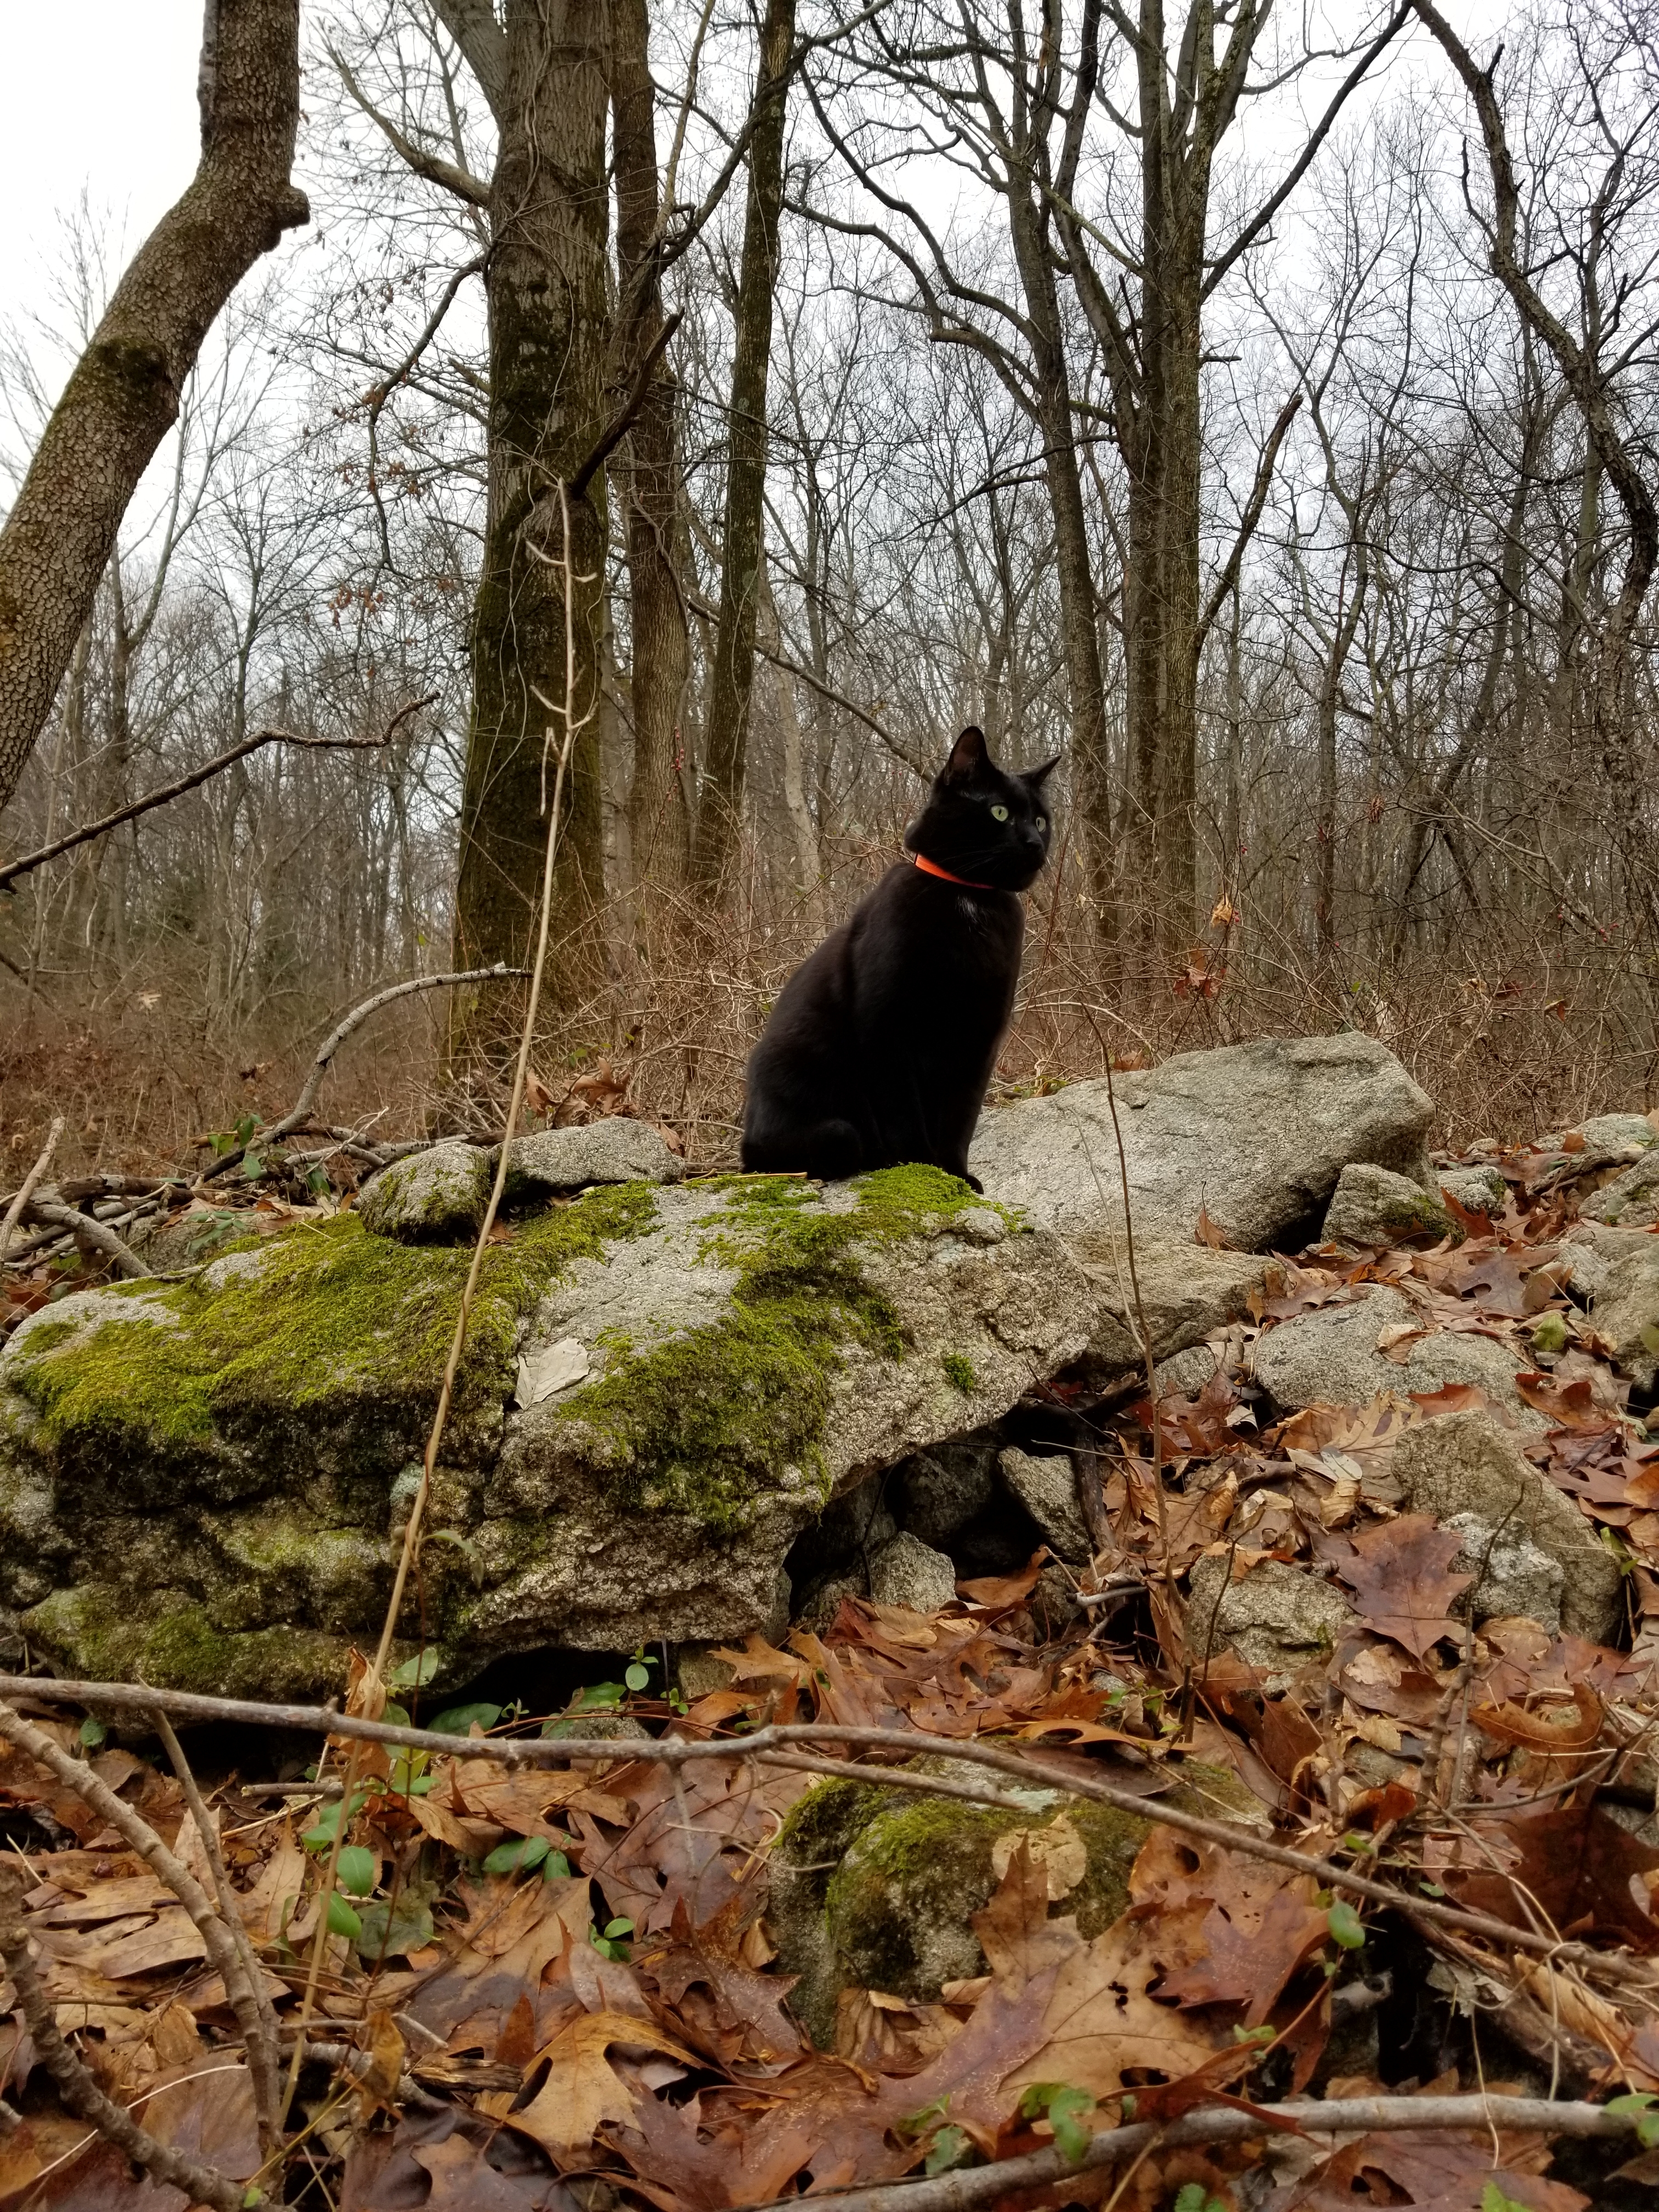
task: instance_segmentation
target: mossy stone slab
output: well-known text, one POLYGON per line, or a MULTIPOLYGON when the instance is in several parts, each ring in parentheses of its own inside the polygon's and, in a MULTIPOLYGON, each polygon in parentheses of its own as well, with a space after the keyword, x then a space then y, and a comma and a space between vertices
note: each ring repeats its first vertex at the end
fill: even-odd
MULTIPOLYGON (((450 1679, 499 1654, 546 1644, 591 1649, 738 1637, 774 1616, 785 1551, 831 1492, 1009 1407, 1031 1382, 1075 1359, 1088 1339, 1088 1287, 1059 1243, 933 1169, 900 1169, 824 1191, 785 1177, 604 1188, 534 1215, 488 1250, 428 1516, 421 1577, 425 1631, 450 1679), (569 1338, 588 1356, 580 1380, 525 1412, 512 1403, 518 1359, 569 1338), (947 1354, 973 1372, 969 1391, 945 1366, 947 1354)), ((398 1540, 453 1334, 470 1248, 381 1238, 350 1214, 226 1253, 191 1279, 76 1294, 23 1324, 0 1354, 0 1608, 62 1671, 284 1695, 339 1685, 347 1650, 377 1635, 398 1540)))

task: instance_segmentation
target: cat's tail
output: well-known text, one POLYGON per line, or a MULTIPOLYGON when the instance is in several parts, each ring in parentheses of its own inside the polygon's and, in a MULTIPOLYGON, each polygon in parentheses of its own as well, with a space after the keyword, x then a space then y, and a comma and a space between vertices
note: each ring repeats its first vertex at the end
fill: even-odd
POLYGON ((742 1147, 742 1165, 747 1172, 800 1173, 825 1181, 842 1181, 861 1171, 866 1164, 865 1148, 858 1129, 849 1121, 828 1119, 783 1131, 744 1132, 742 1147))

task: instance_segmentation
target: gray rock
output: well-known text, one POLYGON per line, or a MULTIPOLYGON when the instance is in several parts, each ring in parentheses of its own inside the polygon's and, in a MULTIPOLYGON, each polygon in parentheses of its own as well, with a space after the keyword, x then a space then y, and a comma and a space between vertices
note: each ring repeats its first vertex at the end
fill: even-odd
POLYGON ((1659 1222, 1659 1147, 1652 1148, 1595 1193, 1580 1208, 1583 1220, 1615 1225, 1632 1231, 1650 1228, 1659 1222))
POLYGON ((1541 1549, 1523 1530, 1498 1530, 1468 1511, 1441 1516, 1441 1526, 1462 1536, 1462 1547, 1451 1563, 1451 1571, 1477 1577, 1466 1595, 1473 1621, 1478 1626, 1487 1620, 1526 1616, 1554 1638, 1561 1632, 1560 1608, 1566 1576, 1560 1561, 1541 1549))
POLYGON ((903 1531, 880 1549, 871 1560, 869 1571, 870 1595, 877 1602, 928 1614, 954 1601, 957 1573, 951 1559, 903 1531))
POLYGON ((1441 1202, 1411 1178, 1371 1164, 1352 1163, 1343 1168, 1324 1218, 1321 1241, 1371 1246, 1392 1245, 1411 1237, 1453 1236, 1461 1239, 1462 1233, 1441 1202))
POLYGON ((510 1203, 522 1204, 540 1196, 602 1185, 640 1181, 659 1185, 679 1182, 685 1169, 654 1127, 629 1116, 614 1115, 582 1126, 543 1131, 513 1140, 508 1149, 508 1166, 504 1195, 510 1203))
POLYGON ((371 1233, 406 1243, 454 1243, 476 1237, 483 1219, 492 1179, 489 1156, 484 1150, 453 1139, 381 1169, 363 1188, 356 1206, 359 1218, 371 1233))
POLYGON ((895 1500, 897 1521, 908 1531, 935 1549, 940 1549, 991 1503, 995 1486, 998 1448, 992 1441, 947 1443, 912 1457, 889 1475, 885 1489, 895 1500))
POLYGON ((1558 1563, 1564 1572, 1559 1618, 1565 1630, 1594 1642, 1605 1642, 1616 1628, 1622 1598, 1620 1567, 1577 1507, 1523 1454, 1515 1438, 1485 1413, 1449 1415, 1404 1431, 1390 1455, 1390 1470, 1407 1510, 1428 1514, 1445 1526, 1453 1516, 1469 1514, 1485 1528, 1525 1536, 1558 1563))
POLYGON ((1582 1218, 1565 1233, 1559 1261, 1565 1265, 1567 1280, 1576 1296, 1592 1304, 1601 1294, 1619 1263, 1632 1253, 1647 1249, 1651 1241, 1644 1229, 1582 1218))
POLYGON ((1444 1170, 1438 1173, 1437 1180, 1443 1194, 1455 1199, 1466 1211, 1494 1218, 1503 1215, 1509 1187, 1499 1170, 1487 1165, 1444 1170))
POLYGON ((1326 1657, 1357 1615, 1346 1596, 1334 1584, 1304 1569, 1272 1559, 1260 1561, 1239 1581, 1230 1580, 1231 1562, 1224 1555, 1205 1555, 1192 1568, 1185 1637, 1194 1659, 1230 1647, 1248 1663, 1267 1673, 1269 1692, 1278 1692, 1299 1670, 1326 1657))
POLYGON ((1453 1382, 1478 1386, 1521 1427, 1535 1431, 1547 1425, 1542 1417, 1522 1403, 1513 1378, 1528 1364, 1488 1337, 1435 1331, 1414 1341, 1403 1364, 1389 1359, 1376 1348, 1380 1334, 1390 1328, 1418 1325, 1419 1316, 1402 1294, 1386 1285, 1372 1285, 1352 1303, 1311 1310, 1264 1332, 1255 1343, 1251 1361, 1256 1380, 1282 1411, 1297 1410, 1318 1403, 1360 1406, 1385 1393, 1400 1396, 1431 1393, 1453 1382))
POLYGON ((1068 1249, 1089 1281, 1094 1299, 1088 1365, 1091 1375, 1103 1382, 1144 1365, 1139 1318, 1144 1315, 1155 1362, 1203 1344, 1246 1312, 1250 1291, 1261 1283, 1272 1263, 1265 1257, 1136 1233, 1133 1279, 1129 1269, 1127 1239, 1103 1235, 1067 1237, 1068 1249), (1139 1281, 1139 1313, 1133 1287, 1139 1281))
POLYGON ((1196 1400, 1218 1370, 1215 1349, 1207 1342, 1192 1346, 1161 1362, 1155 1367, 1154 1380, 1158 1397, 1196 1400))
POLYGON ((1032 1517, 1042 1536, 1060 1559, 1081 1565, 1091 1556, 1092 1547, 1079 1501, 1076 1474, 1070 1455, 1036 1456, 1010 1446, 1001 1451, 998 1462, 1004 1481, 1032 1517))
POLYGON ((1612 1346, 1616 1364, 1644 1393, 1652 1393, 1659 1378, 1659 1235, 1644 1234, 1616 1260, 1603 1280, 1593 1303, 1595 1332, 1612 1346))
MULTIPOLYGON (((1659 1144, 1659 1131, 1642 1115, 1619 1113, 1589 1117, 1573 1133, 1583 1138, 1583 1148, 1565 1155, 1576 1174, 1586 1173, 1608 1165, 1634 1161, 1659 1144)), ((1540 1148, 1548 1149, 1561 1146, 1561 1135, 1540 1139, 1540 1148)))
MULTIPOLYGON (((1344 1166, 1359 1161, 1393 1170, 1431 1188, 1424 1143, 1433 1105, 1387 1049, 1356 1031, 1330 1036, 1257 1042, 1174 1056, 1156 1068, 1114 1077, 1136 1235, 1191 1241, 1202 1208, 1236 1248, 1261 1251, 1322 1218, 1344 1166)), ((969 1161, 991 1197, 1019 1206, 1066 1236, 1121 1236, 1123 1225, 1118 1153, 1103 1078, 990 1111, 980 1121, 969 1161)))

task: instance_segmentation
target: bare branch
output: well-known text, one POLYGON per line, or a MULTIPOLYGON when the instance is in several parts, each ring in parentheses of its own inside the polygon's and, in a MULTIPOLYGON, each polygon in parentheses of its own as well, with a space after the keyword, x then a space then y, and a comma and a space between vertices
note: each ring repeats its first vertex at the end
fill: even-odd
POLYGON ((0 1266, 4 1264, 14 1229, 47 1169, 64 1127, 64 1117, 60 1115, 53 1119, 44 1146, 9 1206, 3 1219, 0 1221, 0 1266))
POLYGON ((375 124, 411 172, 439 185, 471 206, 486 210, 489 204, 489 186, 458 165, 419 146, 368 99, 343 57, 326 40, 324 46, 349 97, 363 113, 375 124))

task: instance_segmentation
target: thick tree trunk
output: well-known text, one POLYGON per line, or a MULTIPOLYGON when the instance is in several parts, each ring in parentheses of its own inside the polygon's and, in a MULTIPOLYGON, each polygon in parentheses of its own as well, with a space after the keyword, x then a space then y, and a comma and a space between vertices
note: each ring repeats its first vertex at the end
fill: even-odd
POLYGON ((308 220, 307 200, 289 182, 299 116, 298 0, 209 0, 201 66, 202 154, 195 178, 131 262, 53 413, 0 537, 0 808, 7 803, 43 727, 115 544, 117 530, 147 465, 178 415, 182 391, 206 334, 239 281, 288 229, 308 220))
MULTIPOLYGON (((472 627, 473 708, 464 785, 454 938, 457 968, 525 963, 532 939, 556 761, 570 726, 575 732, 566 781, 544 1008, 550 1016, 574 1008, 599 985, 604 969, 596 911, 603 895, 603 842, 598 696, 605 531, 602 471, 584 493, 569 496, 574 678, 567 694, 567 633, 560 492, 592 451, 607 417, 606 132, 609 8, 593 0, 508 0, 498 155, 489 197, 493 244, 486 271, 489 355, 486 537, 472 627)), ((455 994, 449 1044, 452 1076, 493 1067, 516 1036, 520 1012, 507 995, 455 994)))
MULTIPOLYGON (((634 760, 629 817, 634 881, 675 886, 684 882, 689 865, 690 831, 683 779, 681 720, 690 667, 687 612, 672 562, 676 518, 676 383, 666 366, 659 362, 629 433, 630 470, 617 472, 627 487, 626 537, 630 583, 634 760)), ((664 313, 653 258, 659 219, 659 185, 654 132, 654 90, 647 63, 647 0, 613 0, 612 80, 620 297, 615 382, 631 391, 638 367, 661 334, 664 313)))
POLYGON ((719 616, 710 686, 704 778, 698 801, 692 874, 703 895, 714 896, 729 872, 742 820, 749 712, 753 678, 758 578, 763 551, 763 497, 768 447, 766 416, 774 294, 777 278, 787 85, 796 0, 767 0, 757 76, 737 318, 719 616))

